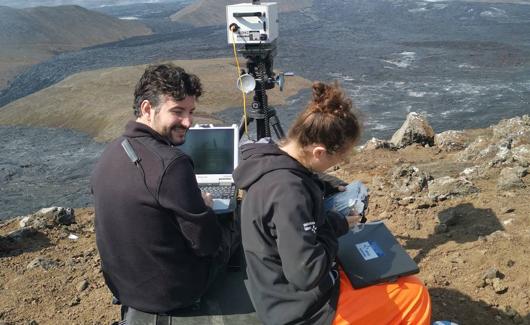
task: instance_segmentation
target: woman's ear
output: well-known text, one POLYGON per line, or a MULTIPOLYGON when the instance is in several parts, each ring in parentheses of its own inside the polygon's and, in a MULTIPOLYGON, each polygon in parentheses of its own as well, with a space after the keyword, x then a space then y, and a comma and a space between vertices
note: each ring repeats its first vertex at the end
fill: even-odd
POLYGON ((325 147, 321 145, 315 145, 312 150, 313 157, 318 160, 321 160, 324 155, 325 155, 327 151, 325 147))

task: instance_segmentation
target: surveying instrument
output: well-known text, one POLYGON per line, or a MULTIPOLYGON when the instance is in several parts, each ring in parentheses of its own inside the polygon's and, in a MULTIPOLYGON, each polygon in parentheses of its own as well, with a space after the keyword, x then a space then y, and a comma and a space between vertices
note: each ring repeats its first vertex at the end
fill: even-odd
MULTIPOLYGON (((252 3, 243 3, 226 6, 227 22, 227 35, 228 43, 234 47, 234 52, 240 53, 246 60, 246 72, 242 70, 238 71, 239 75, 237 87, 246 94, 254 91, 253 100, 248 115, 248 122, 255 122, 256 128, 256 140, 267 137, 271 137, 271 126, 277 138, 284 138, 284 133, 274 108, 269 107, 266 90, 271 89, 278 85, 279 89, 283 90, 285 80, 283 72, 275 76, 273 69, 273 59, 276 54, 277 48, 276 44, 279 30, 278 25, 278 5, 274 2, 262 3, 258 0, 253 0, 252 3)), ((245 116, 243 116, 240 124, 239 133, 240 139, 244 132, 246 123, 245 116)))

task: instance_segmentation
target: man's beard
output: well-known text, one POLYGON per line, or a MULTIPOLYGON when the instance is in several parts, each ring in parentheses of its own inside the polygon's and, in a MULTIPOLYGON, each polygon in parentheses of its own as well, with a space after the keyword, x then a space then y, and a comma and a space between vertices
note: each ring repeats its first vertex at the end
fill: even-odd
POLYGON ((176 127, 175 127, 171 129, 167 137, 171 144, 177 146, 184 144, 188 128, 176 127), (181 138, 180 135, 178 139, 174 139, 173 135, 173 131, 174 132, 180 133, 181 132, 184 131, 184 134, 181 138))

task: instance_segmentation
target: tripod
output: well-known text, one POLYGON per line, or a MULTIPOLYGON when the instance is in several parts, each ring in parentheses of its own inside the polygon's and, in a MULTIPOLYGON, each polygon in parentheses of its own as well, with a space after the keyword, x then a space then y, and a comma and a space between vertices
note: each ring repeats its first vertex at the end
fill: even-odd
MULTIPOLYGON (((249 113, 249 122, 255 122, 256 126, 256 140, 266 137, 271 137, 271 126, 274 131, 276 136, 280 139, 285 136, 275 109, 268 106, 268 98, 265 90, 274 88, 277 82, 282 90, 283 86, 283 74, 276 79, 272 70, 273 58, 276 53, 276 45, 274 41, 272 44, 246 45, 240 51, 247 60, 247 70, 249 74, 253 76, 256 82, 256 86, 254 90, 253 101, 249 113)), ((244 131, 245 118, 242 117, 239 130, 239 137, 242 138, 244 131)))

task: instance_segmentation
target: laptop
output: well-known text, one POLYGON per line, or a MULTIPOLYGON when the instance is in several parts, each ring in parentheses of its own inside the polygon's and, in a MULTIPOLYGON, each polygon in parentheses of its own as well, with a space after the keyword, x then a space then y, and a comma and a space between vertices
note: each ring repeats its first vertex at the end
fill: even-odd
POLYGON ((216 214, 222 214, 234 212, 236 205, 236 197, 237 191, 232 177, 232 173, 237 166, 238 160, 239 129, 237 125, 227 126, 214 126, 210 124, 200 124, 190 128, 187 133, 185 143, 179 148, 190 156, 193 161, 194 165, 197 182, 201 191, 211 193, 213 197, 213 209, 216 214))
POLYGON ((338 259, 354 288, 361 288, 375 284, 394 281, 399 277, 419 273, 419 269, 417 265, 398 242, 382 221, 377 221, 358 225, 358 226, 339 238, 339 242, 338 259))

